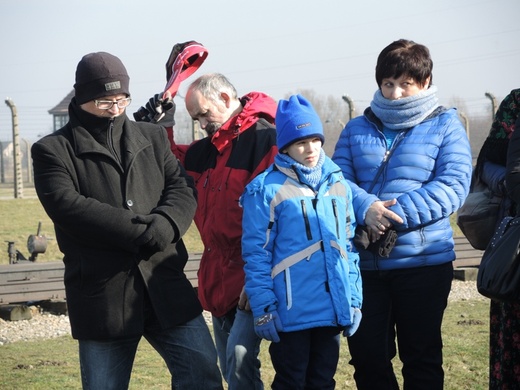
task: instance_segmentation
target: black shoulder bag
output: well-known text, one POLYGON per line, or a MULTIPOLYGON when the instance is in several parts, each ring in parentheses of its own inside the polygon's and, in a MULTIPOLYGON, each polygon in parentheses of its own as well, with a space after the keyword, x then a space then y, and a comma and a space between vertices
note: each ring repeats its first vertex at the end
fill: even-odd
POLYGON ((499 212, 503 198, 499 194, 495 194, 478 176, 474 170, 472 176, 470 191, 464 203, 457 212, 457 217, 456 222, 459 227, 472 246, 476 249, 484 250, 488 245, 495 232, 495 228, 497 224, 499 212))
MULTIPOLYGON (((384 234, 375 242, 371 242, 369 239, 367 226, 358 224, 355 231, 354 244, 357 248, 362 248, 370 251, 376 255, 383 257, 389 257, 391 251, 394 247, 397 240, 397 233, 395 229, 391 228, 386 230, 384 234)), ((370 193, 373 189, 378 179, 386 165, 395 148, 394 146, 388 153, 382 164, 380 166, 367 192, 370 193)))
POLYGON ((511 217, 509 216, 504 218, 493 236, 482 257, 477 276, 477 288, 480 294, 492 299, 505 302, 518 302, 520 299, 520 217, 511 217))

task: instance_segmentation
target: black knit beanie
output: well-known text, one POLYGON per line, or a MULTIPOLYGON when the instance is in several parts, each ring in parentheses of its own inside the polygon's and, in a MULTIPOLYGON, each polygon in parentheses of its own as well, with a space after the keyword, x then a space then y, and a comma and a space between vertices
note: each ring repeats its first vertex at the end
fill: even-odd
POLYGON ((115 56, 105 52, 98 52, 85 55, 78 64, 76 71, 76 75, 74 87, 76 100, 77 104, 83 104, 92 100, 112 95, 123 94, 130 95, 129 88, 129 78, 126 69, 120 59, 115 56))

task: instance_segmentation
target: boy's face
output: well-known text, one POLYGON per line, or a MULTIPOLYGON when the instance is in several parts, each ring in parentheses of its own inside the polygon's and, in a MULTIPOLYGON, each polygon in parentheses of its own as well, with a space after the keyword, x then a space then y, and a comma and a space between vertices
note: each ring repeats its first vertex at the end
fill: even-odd
POLYGON ((322 143, 320 138, 317 137, 307 138, 293 143, 284 150, 288 155, 301 164, 307 167, 312 168, 316 166, 319 160, 322 143))

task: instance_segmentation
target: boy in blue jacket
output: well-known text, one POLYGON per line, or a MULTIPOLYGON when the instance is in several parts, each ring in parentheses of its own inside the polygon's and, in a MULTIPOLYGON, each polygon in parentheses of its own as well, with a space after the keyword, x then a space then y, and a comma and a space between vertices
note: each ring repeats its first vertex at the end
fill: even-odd
POLYGON ((334 377, 339 357, 340 335, 350 336, 357 330, 361 317, 362 296, 358 254, 352 244, 356 224, 351 200, 352 193, 339 168, 322 150, 324 140, 323 129, 320 119, 309 102, 299 94, 279 102, 276 115, 278 153, 273 164, 247 186, 240 202, 244 209, 242 247, 246 278, 245 287, 255 319, 255 333, 271 342, 269 349, 275 373, 272 389, 301 389, 308 388, 331 389, 335 387, 334 377))

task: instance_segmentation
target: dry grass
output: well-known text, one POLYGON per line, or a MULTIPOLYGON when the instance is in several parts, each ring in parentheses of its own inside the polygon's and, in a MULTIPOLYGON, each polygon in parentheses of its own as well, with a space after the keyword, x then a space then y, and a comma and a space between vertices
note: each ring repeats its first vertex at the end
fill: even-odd
MULTIPOLYGON (((446 312, 443 326, 444 348, 445 390, 487 390, 488 342, 488 302, 483 300, 450 302, 446 312)), ((8 389, 48 390, 55 389, 80 389, 80 382, 77 343, 67 336, 55 339, 27 342, 18 342, 0 347, 0 389, 8 389)), ((169 374, 163 361, 144 339, 139 345, 131 380, 130 389, 170 389, 169 374)), ((350 357, 346 340, 342 338, 341 355, 336 375, 337 389, 354 389, 353 370, 348 363, 350 357)), ((264 341, 261 348, 262 374, 267 389, 271 382, 274 374, 269 358, 268 343, 264 341)), ((395 360, 394 365, 402 387, 402 379, 399 373, 401 366, 399 361, 395 360)))
MULTIPOLYGON (((471 301, 450 302, 446 312, 443 326, 446 381, 445 390, 487 390, 488 357, 488 301, 471 301)), ((32 342, 19 342, 0 347, 0 389, 80 389, 79 368, 76 342, 69 337, 55 339, 32 342)), ((6 241, 14 241, 21 252, 27 254, 26 241, 29 234, 36 234, 38 223, 42 223, 41 233, 49 238, 47 252, 38 257, 38 261, 56 261, 62 257, 55 240, 52 223, 45 213, 40 203, 28 189, 24 190, 25 199, 12 199, 12 190, 0 187, 0 240, 7 245, 6 241)), ((169 374, 163 361, 144 339, 138 349, 130 389, 170 389, 169 374)), ((346 340, 342 340, 342 351, 336 377, 338 389, 355 388, 352 376, 353 371, 348 362, 350 358, 346 340)), ((274 375, 270 362, 267 342, 263 343, 261 354, 263 365, 262 374, 267 388, 274 375)), ((202 247, 197 230, 193 225, 185 237, 186 246, 190 252, 202 252, 202 247)), ((3 251, 4 256, 0 258, 0 264, 8 264, 7 251, 3 251)), ((395 359, 395 367, 399 376, 400 362, 395 359)))
MULTIPOLYGON (((62 254, 55 239, 54 230, 54 226, 52 222, 45 212, 41 204, 37 198, 33 187, 25 186, 23 193, 25 198, 19 199, 13 199, 13 189, 5 186, 0 186, 0 235, 0 242, 5 245, 5 250, 2 250, 3 256, 0 257, 0 264, 9 264, 9 259, 7 252, 7 242, 11 241, 15 243, 16 249, 22 253, 27 259, 30 255, 27 248, 27 240, 29 236, 37 234, 39 223, 41 223, 41 227, 40 234, 47 238, 47 248, 44 254, 38 254, 37 262, 57 261, 62 259, 62 254)), ((198 232, 194 223, 184 237, 184 241, 189 252, 202 252, 203 249, 198 232)))

